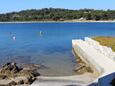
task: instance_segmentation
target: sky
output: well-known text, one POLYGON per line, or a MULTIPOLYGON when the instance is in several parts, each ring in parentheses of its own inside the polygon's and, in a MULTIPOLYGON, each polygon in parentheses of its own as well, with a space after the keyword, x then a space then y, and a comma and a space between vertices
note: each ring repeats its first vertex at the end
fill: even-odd
POLYGON ((85 8, 94 9, 105 9, 103 10, 110 9, 115 10, 115 0, 0 0, 0 13, 3 13, 17 11, 15 12, 28 9, 35 9, 48 8, 52 7, 53 8, 59 8, 74 9, 81 9, 85 8))

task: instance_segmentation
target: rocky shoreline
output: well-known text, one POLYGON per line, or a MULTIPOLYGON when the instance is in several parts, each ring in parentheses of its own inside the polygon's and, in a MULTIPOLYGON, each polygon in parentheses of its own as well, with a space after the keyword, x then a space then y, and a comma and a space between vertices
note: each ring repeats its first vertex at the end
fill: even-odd
MULTIPOLYGON (((14 62, 9 62, 3 65, 2 66, 0 69, 0 86, 9 86, 24 85, 29 85, 31 84, 36 80, 37 76, 40 76, 40 73, 38 73, 38 68, 39 70, 42 66, 43 67, 45 66, 34 64, 24 64, 20 66, 16 66, 18 65, 14 62)), ((93 70, 84 62, 83 62, 77 54, 76 56, 73 49, 73 53, 76 58, 77 56, 76 62, 78 63, 75 65, 75 69, 74 70, 77 74, 78 75, 82 75, 86 73, 88 73, 93 74, 93 70)))
POLYGON ((74 70, 79 74, 83 74, 87 72, 92 73, 93 73, 93 70, 85 63, 78 57, 77 58, 77 64, 75 65, 75 69, 74 70))
POLYGON ((72 50, 73 53, 76 58, 77 56, 76 63, 78 64, 75 65, 74 72, 75 70, 77 74, 83 74, 87 72, 89 73, 93 73, 94 71, 88 66, 90 65, 88 65, 84 62, 83 62, 81 58, 80 60, 80 57, 74 53, 74 50, 72 50))
POLYGON ((37 76, 41 76, 40 75, 37 71, 36 68, 37 70, 40 66, 39 65, 35 65, 33 64, 20 67, 18 67, 16 63, 12 62, 11 62, 4 64, 0 70, 0 86, 7 86, 22 85, 27 84, 27 85, 31 84, 35 81, 37 76))

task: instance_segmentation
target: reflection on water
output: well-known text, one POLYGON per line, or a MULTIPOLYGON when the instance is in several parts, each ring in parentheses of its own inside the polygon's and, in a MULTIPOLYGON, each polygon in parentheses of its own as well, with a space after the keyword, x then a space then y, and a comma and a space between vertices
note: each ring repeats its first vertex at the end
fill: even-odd
POLYGON ((73 56, 72 51, 72 45, 71 43, 72 39, 81 38, 85 37, 86 36, 99 36, 97 35, 106 36, 115 36, 115 23, 31 23, 27 24, 0 24, 0 65, 1 65, 6 62, 10 61, 14 61, 20 64, 28 64, 32 63, 37 64, 41 64, 45 66, 47 68, 43 68, 38 71, 41 73, 43 74, 41 75, 72 75, 76 74, 73 70, 76 63, 75 60, 76 58, 73 56))

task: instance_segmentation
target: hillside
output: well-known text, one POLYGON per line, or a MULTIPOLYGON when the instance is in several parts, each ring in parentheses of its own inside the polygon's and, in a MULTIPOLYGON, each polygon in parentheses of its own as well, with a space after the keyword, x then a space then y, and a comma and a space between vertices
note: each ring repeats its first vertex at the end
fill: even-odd
POLYGON ((0 22, 17 21, 58 21, 73 20, 97 20, 95 21, 102 20, 114 20, 115 18, 115 10, 106 10, 108 11, 100 10, 88 9, 72 10, 67 9, 51 8, 46 8, 42 9, 38 9, 38 10, 36 9, 26 10, 18 12, 14 12, 2 14, 0 14, 0 22))

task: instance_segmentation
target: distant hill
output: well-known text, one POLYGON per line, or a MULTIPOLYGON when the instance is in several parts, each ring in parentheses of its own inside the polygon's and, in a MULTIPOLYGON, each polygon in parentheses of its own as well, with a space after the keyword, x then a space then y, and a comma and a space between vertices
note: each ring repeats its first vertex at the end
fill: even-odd
POLYGON ((58 21, 73 20, 97 20, 95 21, 102 20, 115 20, 115 10, 106 10, 108 11, 100 10, 88 9, 72 10, 67 9, 51 8, 46 8, 37 10, 36 9, 26 10, 18 12, 13 12, 4 14, 0 14, 0 21, 3 22, 10 21, 8 22, 13 21, 58 21))

